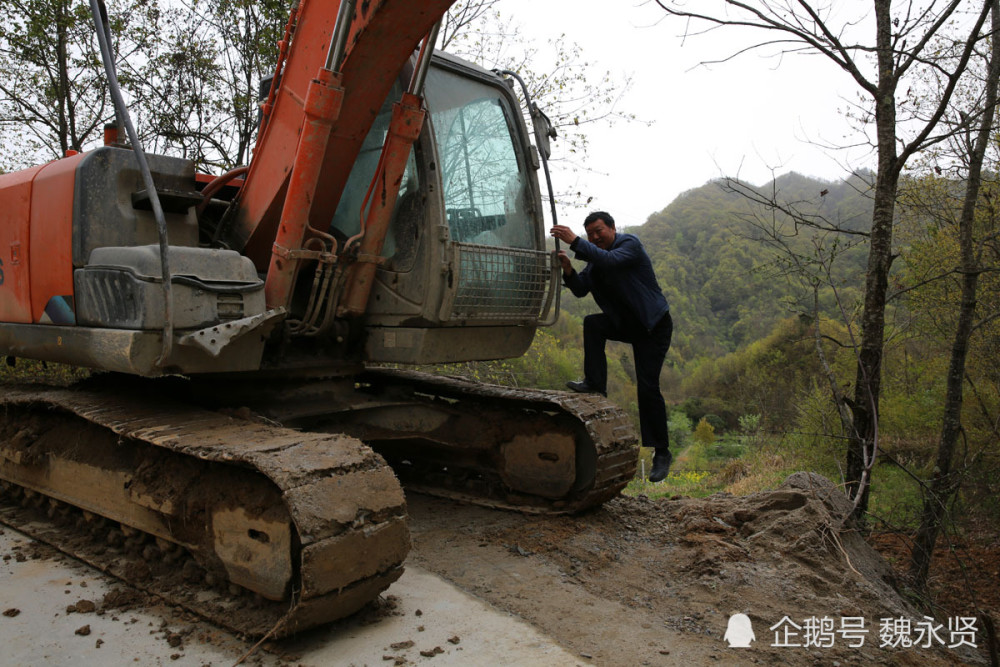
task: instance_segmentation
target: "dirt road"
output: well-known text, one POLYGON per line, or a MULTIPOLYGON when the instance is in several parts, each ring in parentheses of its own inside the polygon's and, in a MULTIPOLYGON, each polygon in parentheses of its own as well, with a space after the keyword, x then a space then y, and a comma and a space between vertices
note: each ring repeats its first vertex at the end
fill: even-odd
MULTIPOLYGON (((375 605, 348 622, 260 648, 247 663, 264 665, 395 664, 766 665, 840 664, 932 665, 985 664, 981 635, 955 623, 928 621, 892 588, 892 571, 860 537, 839 527, 843 501, 820 478, 800 473, 776 491, 743 497, 720 495, 705 499, 619 498, 579 516, 527 516, 411 494, 407 500, 414 546, 408 560, 414 578, 426 577, 424 589, 401 580, 375 605), (730 630, 730 618, 743 613, 750 624, 730 630), (455 587, 433 583, 439 577, 455 587), (359 653, 347 653, 351 641, 359 653)), ((112 599, 101 623, 132 627, 131 634, 97 652, 109 664, 231 664, 251 645, 175 609, 163 609, 146 597, 125 595, 125 612, 112 599), (140 653, 140 638, 147 634, 160 644, 159 652, 140 653), (168 644, 176 639, 184 645, 180 652, 168 644)), ((47 583, 35 597, 0 605, 19 614, 0 618, 0 639, 45 599, 72 641, 83 641, 70 631, 98 618, 68 611, 67 604, 86 594, 101 607, 98 585, 122 589, 91 572, 47 583)), ((0 553, 7 565, 56 557, 44 548, 23 545, 0 553)), ((43 624, 26 628, 48 642, 52 633, 43 624)), ((102 648, 92 635, 86 638, 88 651, 102 648)))
POLYGON ((930 622, 893 589, 891 569, 856 533, 837 530, 844 500, 821 477, 799 473, 777 491, 742 497, 720 495, 705 499, 619 498, 587 514, 573 517, 525 517, 416 496, 408 499, 414 543, 411 560, 500 608, 518 615, 576 654, 601 665, 830 664, 950 665, 985 664, 981 636, 976 636, 977 651, 965 646, 947 647, 973 638, 967 633, 951 633, 946 623, 930 622), (732 648, 724 638, 732 614, 748 615, 756 638, 748 648, 732 648))

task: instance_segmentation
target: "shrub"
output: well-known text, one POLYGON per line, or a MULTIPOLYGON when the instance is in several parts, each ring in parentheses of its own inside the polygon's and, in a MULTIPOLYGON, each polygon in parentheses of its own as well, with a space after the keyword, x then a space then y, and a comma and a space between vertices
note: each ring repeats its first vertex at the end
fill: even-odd
POLYGON ((695 429, 693 434, 694 440, 698 443, 706 446, 712 444, 715 439, 715 430, 706 418, 702 418, 695 429))

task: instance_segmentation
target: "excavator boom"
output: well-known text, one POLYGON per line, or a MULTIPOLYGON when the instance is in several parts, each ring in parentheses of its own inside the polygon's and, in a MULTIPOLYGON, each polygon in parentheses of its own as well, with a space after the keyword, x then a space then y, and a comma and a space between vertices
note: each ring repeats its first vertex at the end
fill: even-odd
MULTIPOLYGON (((383 0, 361 3, 351 21, 342 62, 337 68, 342 96, 338 112, 329 129, 329 139, 321 153, 307 158, 319 161, 318 183, 322 183, 323 196, 313 203, 309 218, 314 227, 321 228, 329 224, 363 142, 404 65, 454 0, 383 0)), ((267 266, 296 155, 295 151, 306 118, 310 87, 318 74, 317 63, 324 63, 334 35, 330 0, 301 0, 293 37, 295 45, 282 72, 279 91, 263 132, 258 141, 233 225, 226 233, 226 244, 250 257, 262 271, 267 266)))

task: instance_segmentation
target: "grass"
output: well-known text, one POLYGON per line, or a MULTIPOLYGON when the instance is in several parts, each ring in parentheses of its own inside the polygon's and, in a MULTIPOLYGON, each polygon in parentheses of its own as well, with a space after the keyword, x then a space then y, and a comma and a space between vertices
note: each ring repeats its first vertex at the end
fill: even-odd
MULTIPOLYGON (((827 477, 837 484, 841 482, 839 470, 839 452, 833 445, 790 437, 765 438, 748 446, 737 436, 726 435, 711 443, 692 443, 675 454, 670 474, 663 482, 651 483, 644 477, 651 468, 653 449, 640 449, 639 473, 623 491, 628 495, 644 495, 651 498, 680 496, 703 497, 722 491, 740 496, 776 488, 792 473, 804 470, 814 471, 827 477)), ((907 472, 895 465, 884 464, 876 467, 869 505, 871 517, 875 522, 893 530, 913 530, 919 525, 922 499, 919 485, 907 472)))
MULTIPOLYGON (((711 475, 707 472, 671 470, 667 478, 658 483, 649 482, 645 477, 636 476, 627 486, 623 493, 631 496, 644 495, 651 498, 670 497, 678 495, 696 497, 702 497, 710 495, 720 490, 705 482, 711 475)), ((647 464, 646 470, 648 475, 649 468, 647 464)))
POLYGON ((21 358, 11 359, 6 363, 0 362, 0 383, 41 383, 62 386, 67 386, 90 375, 91 371, 87 369, 61 364, 21 358))
POLYGON ((645 478, 652 466, 652 449, 645 448, 641 449, 637 477, 630 482, 624 492, 629 495, 645 495, 652 498, 678 496, 704 497, 724 489, 725 484, 719 474, 728 461, 744 453, 744 448, 737 443, 723 441, 709 444, 693 443, 675 453, 670 473, 667 478, 658 483, 651 483, 645 478))
MULTIPOLYGON (((788 475, 801 470, 816 470, 829 476, 831 471, 819 470, 810 456, 803 456, 797 450, 796 443, 782 439, 760 439, 752 445, 745 444, 744 438, 733 435, 725 435, 710 443, 693 443, 676 453, 670 474, 664 481, 654 484, 639 475, 629 483, 624 492, 629 495, 645 495, 652 498, 676 496, 704 497, 722 491, 739 496, 776 488, 788 475)), ((644 448, 640 451, 639 472, 651 470, 652 449, 644 448)))
POLYGON ((869 500, 869 512, 873 520, 891 530, 913 530, 919 526, 923 500, 919 484, 911 475, 896 465, 886 464, 877 466, 873 472, 871 490, 869 500))

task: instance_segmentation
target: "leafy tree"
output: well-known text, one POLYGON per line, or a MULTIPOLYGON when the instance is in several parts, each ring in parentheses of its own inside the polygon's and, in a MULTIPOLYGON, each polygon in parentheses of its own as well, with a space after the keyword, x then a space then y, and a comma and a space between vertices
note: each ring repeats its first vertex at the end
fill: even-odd
POLYGON ((258 93, 261 80, 274 74, 278 53, 278 44, 288 20, 289 8, 284 0, 202 0, 171 6, 163 12, 158 37, 146 44, 143 58, 120 64, 129 70, 135 101, 135 113, 141 119, 142 135, 150 150, 192 159, 202 168, 226 169, 247 164, 258 123, 258 93))
MULTIPOLYGON (((89 5, 85 0, 4 0, 4 20, 0 24, 0 137, 3 149, 3 166, 8 169, 22 168, 39 161, 61 157, 69 150, 81 151, 90 143, 99 139, 105 122, 113 119, 89 5)), ((151 35, 150 26, 158 11, 155 1, 129 0, 109 7, 109 19, 120 57, 131 57, 151 35)))
MULTIPOLYGON (((227 47, 220 53, 225 109, 232 118, 232 142, 227 158, 228 166, 247 164, 250 158, 251 141, 256 132, 258 120, 257 102, 259 85, 262 79, 274 73, 278 55, 277 45, 283 34, 291 3, 286 0, 207 0, 202 11, 206 21, 227 47)), ((199 5, 193 4, 192 9, 197 10, 199 5)))
POLYGON ((229 138, 227 130, 231 120, 221 95, 222 70, 218 63, 222 46, 200 17, 184 8, 175 6, 167 9, 159 22, 161 29, 158 36, 147 45, 144 57, 119 63, 125 83, 135 92, 130 111, 135 118, 144 148, 151 152, 191 159, 202 169, 212 165, 228 166, 226 156, 229 138))
MULTIPOLYGON (((585 57, 583 47, 563 35, 542 45, 530 44, 522 35, 518 24, 513 19, 503 16, 501 0, 458 0, 445 16, 439 36, 439 47, 488 68, 513 71, 523 78, 532 98, 551 120, 558 132, 561 149, 553 152, 552 159, 562 161, 572 169, 586 169, 584 159, 588 146, 587 127, 594 124, 613 124, 620 121, 637 121, 636 115, 622 110, 622 101, 632 84, 631 76, 617 76, 609 71, 600 71, 585 57)), ((580 192, 557 192, 557 199, 583 206, 590 202, 580 192)))
POLYGON ((758 414, 745 414, 738 417, 739 428, 743 444, 750 446, 758 446, 762 440, 761 423, 761 416, 758 414))
POLYGON ((681 411, 677 410, 673 410, 669 412, 668 425, 668 431, 671 449, 676 453, 689 445, 692 435, 692 421, 681 411))
MULTIPOLYGON (((981 105, 977 103, 975 110, 979 120, 974 136, 970 129, 961 140, 953 142, 959 162, 967 166, 964 171, 966 185, 957 222, 958 257, 953 270, 957 274, 960 296, 952 343, 938 452, 929 490, 925 496, 920 528, 917 533, 912 555, 911 572, 919 585, 925 586, 933 551, 948 504, 956 492, 961 478, 955 468, 955 454, 962 428, 962 410, 967 361, 976 318, 980 275, 989 269, 983 263, 984 246, 977 243, 977 232, 985 227, 988 239, 998 232, 998 217, 991 197, 981 204, 980 195, 984 160, 996 126, 998 95, 1000 91, 1000 2, 993 0, 987 4, 991 6, 992 24, 991 46, 981 105)), ((959 117, 969 115, 968 110, 959 117)))

